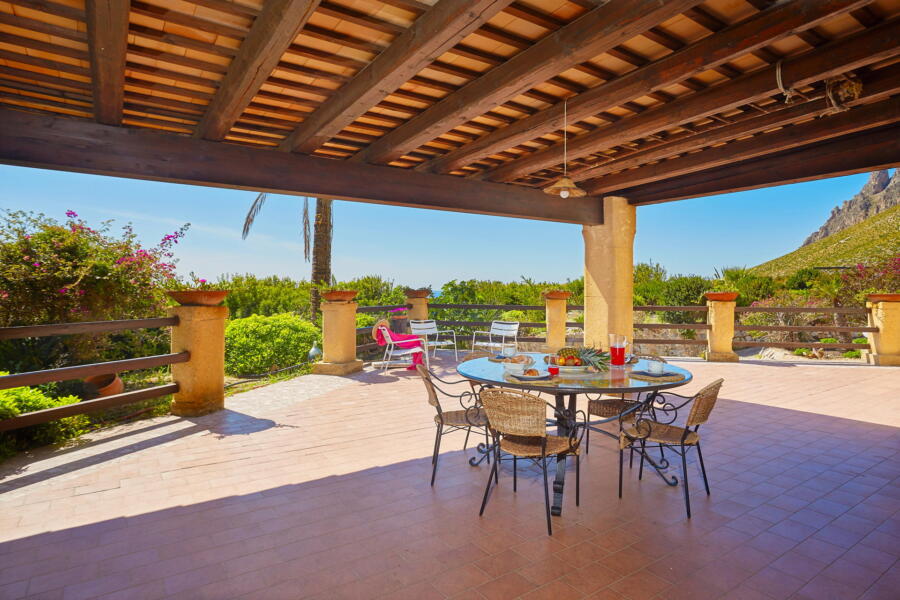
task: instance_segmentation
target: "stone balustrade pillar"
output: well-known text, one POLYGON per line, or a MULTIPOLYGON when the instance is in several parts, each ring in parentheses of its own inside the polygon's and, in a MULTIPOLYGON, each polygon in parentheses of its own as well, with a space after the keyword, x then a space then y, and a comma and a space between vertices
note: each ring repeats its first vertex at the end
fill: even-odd
POLYGON ((415 297, 407 296, 406 299, 407 304, 411 306, 408 312, 408 316, 410 320, 426 320, 429 318, 428 299, 427 297, 415 297))
POLYGON ((544 294, 545 306, 546 330, 546 348, 548 352, 555 352, 566 345, 567 300, 572 296, 571 292, 558 291, 553 291, 544 294))
POLYGON ((708 310, 708 324, 712 327, 708 332, 708 346, 706 360, 714 362, 736 362, 740 359, 733 350, 734 324, 736 301, 725 301, 707 300, 708 310))
POLYGON ((313 365, 313 374, 344 375, 362 370, 363 361, 356 358, 356 312, 358 303, 350 301, 329 301, 321 304, 322 320, 323 354, 322 361, 313 365))
POLYGON ((888 366, 900 366, 900 294, 892 294, 886 296, 897 296, 897 300, 878 300, 867 302, 866 305, 869 310, 868 322, 870 326, 879 328, 877 332, 867 332, 865 335, 870 345, 870 349, 866 354, 866 359, 869 364, 888 366))
POLYGON ((173 397, 172 413, 181 416, 197 416, 224 409, 224 376, 225 324, 229 310, 224 306, 177 306, 167 309, 168 315, 178 317, 179 324, 171 328, 171 352, 175 353, 187 351, 191 354, 188 362, 175 364, 171 367, 173 379, 179 386, 179 391, 173 397))

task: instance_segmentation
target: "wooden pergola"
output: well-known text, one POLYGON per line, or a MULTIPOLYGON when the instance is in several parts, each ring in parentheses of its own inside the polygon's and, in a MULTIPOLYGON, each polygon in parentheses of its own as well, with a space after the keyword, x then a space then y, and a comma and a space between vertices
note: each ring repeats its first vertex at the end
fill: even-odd
POLYGON ((637 205, 885 168, 900 163, 900 17, 900 0, 15 0, 3 0, 0 11, 0 162, 83 172, 587 224, 603 223, 603 196, 622 196, 637 205), (562 136, 568 136, 569 174, 589 196, 565 200, 542 192, 562 175, 562 136), (568 126, 563 130, 563 100, 567 98, 568 126))

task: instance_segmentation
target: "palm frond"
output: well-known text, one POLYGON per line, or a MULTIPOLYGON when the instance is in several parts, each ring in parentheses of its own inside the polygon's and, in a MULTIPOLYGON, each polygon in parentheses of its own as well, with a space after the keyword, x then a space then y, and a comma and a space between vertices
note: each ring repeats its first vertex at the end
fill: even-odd
POLYGON ((302 228, 303 230, 304 255, 306 262, 310 262, 311 258, 311 226, 309 212, 309 197, 304 197, 303 220, 302 228))
POLYGON ((242 234, 242 239, 246 239, 248 235, 256 217, 267 199, 267 194, 261 191, 253 202, 245 218, 242 234))

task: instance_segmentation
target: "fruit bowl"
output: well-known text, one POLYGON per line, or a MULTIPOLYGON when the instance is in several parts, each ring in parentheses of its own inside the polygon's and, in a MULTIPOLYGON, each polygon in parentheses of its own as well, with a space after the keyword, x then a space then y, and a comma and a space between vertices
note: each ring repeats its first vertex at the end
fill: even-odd
POLYGON ((587 372, 591 368, 588 366, 563 366, 553 365, 558 368, 561 375, 571 373, 583 373, 587 372))

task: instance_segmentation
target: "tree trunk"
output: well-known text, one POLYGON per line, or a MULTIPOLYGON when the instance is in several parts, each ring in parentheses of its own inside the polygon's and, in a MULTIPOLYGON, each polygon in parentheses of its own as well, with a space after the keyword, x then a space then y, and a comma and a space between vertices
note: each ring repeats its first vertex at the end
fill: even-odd
POLYGON ((318 316, 320 303, 319 285, 330 285, 332 277, 331 264, 332 229, 332 200, 317 197, 316 204, 315 220, 313 230, 312 266, 311 279, 312 284, 311 293, 311 320, 315 322, 318 316))

